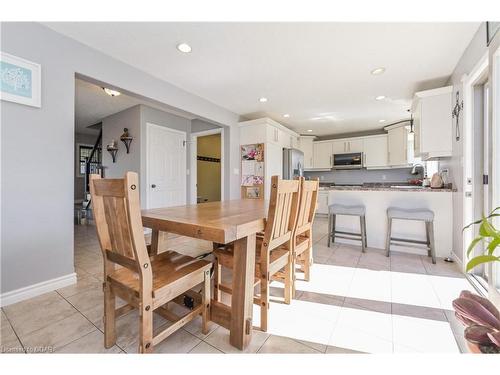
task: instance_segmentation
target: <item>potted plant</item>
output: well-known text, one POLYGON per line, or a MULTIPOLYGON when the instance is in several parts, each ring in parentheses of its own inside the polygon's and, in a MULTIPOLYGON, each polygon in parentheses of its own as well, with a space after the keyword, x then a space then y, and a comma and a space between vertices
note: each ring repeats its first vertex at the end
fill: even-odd
MULTIPOLYGON (((472 293, 469 291, 462 291, 459 298, 453 301, 456 316, 465 326, 464 336, 467 341, 472 352, 493 353, 500 353, 500 313, 496 307, 488 299, 472 293)), ((485 244, 485 248, 484 253, 470 258, 466 266, 466 271, 468 272, 478 265, 493 262, 500 262, 500 257, 495 253, 500 245, 500 233, 491 222, 494 217, 500 217, 499 213, 500 207, 497 207, 487 216, 466 226, 464 230, 472 226, 479 224, 479 230, 478 235, 470 244, 467 251, 468 259, 475 247, 479 244, 485 244)))

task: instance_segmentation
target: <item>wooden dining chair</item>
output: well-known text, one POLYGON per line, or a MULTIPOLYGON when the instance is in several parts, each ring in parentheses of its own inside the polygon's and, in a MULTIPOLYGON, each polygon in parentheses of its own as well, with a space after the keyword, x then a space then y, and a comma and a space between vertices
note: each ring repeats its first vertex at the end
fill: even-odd
MULTIPOLYGON (((284 300, 288 305, 291 301, 293 286, 293 269, 292 236, 296 220, 300 191, 300 184, 298 180, 282 180, 277 176, 272 176, 271 183, 271 192, 267 219, 264 232, 257 236, 256 247, 256 261, 254 286, 260 285, 260 295, 254 296, 254 303, 260 305, 261 317, 260 322, 262 331, 267 331, 269 302, 269 285, 273 276, 281 272, 284 276, 278 279, 284 281, 284 300)), ((234 257, 231 246, 215 248, 215 272, 214 289, 215 299, 220 303, 221 292, 232 294, 231 286, 223 283, 221 279, 221 272, 223 267, 233 269, 234 257)))
POLYGON ((317 202, 319 187, 319 180, 306 180, 300 176, 300 198, 298 208, 297 218, 293 235, 293 259, 294 263, 292 267, 293 273, 293 297, 295 297, 295 276, 296 266, 298 265, 304 274, 304 281, 310 281, 310 269, 312 265, 313 258, 312 249, 312 228, 317 206, 317 202))
POLYGON ((139 330, 139 353, 152 352, 155 345, 201 314, 203 333, 209 333, 207 328, 210 303, 210 275, 211 263, 179 254, 173 251, 167 251, 150 258, 146 247, 140 210, 138 177, 137 173, 127 172, 124 179, 103 179, 98 175, 91 175, 90 184, 96 228, 104 260, 104 339, 106 348, 112 347, 116 343, 115 319, 134 308, 138 308, 140 317, 139 330), (178 317, 167 308, 167 303, 200 284, 202 289, 198 304, 183 317, 178 317), (153 336, 153 311, 174 323, 153 336), (116 309, 116 296, 126 301, 127 305, 116 309))

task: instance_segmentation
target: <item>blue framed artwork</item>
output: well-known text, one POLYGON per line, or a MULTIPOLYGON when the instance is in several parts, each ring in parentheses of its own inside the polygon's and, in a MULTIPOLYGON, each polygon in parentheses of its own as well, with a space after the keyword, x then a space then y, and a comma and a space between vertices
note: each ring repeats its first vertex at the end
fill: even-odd
POLYGON ((36 107, 41 107, 41 66, 38 64, 0 51, 0 99, 3 100, 36 107))

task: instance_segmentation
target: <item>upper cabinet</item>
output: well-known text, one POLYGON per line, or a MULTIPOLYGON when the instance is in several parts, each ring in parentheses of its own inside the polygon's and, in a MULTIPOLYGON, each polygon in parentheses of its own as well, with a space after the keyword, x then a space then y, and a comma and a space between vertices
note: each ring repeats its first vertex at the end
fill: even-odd
POLYGON ((268 118, 263 118, 261 119, 239 122, 240 138, 240 145, 258 143, 270 143, 283 148, 297 148, 299 143, 299 135, 296 133, 273 120, 268 118))
POLYGON ((299 148, 304 154, 304 168, 307 169, 312 169, 313 167, 313 142, 315 138, 314 136, 301 136, 299 140, 299 144, 297 148, 299 148))
POLYGON ((333 145, 337 143, 332 141, 323 141, 319 142, 314 142, 313 147, 313 167, 316 169, 328 169, 332 168, 333 145))
POLYGON ((388 127, 387 143, 388 157, 388 165, 393 167, 406 166, 409 164, 408 159, 408 129, 404 126, 396 126, 394 127, 388 127))
POLYGON ((441 88, 418 92, 415 94, 412 106, 412 110, 414 122, 414 150, 415 156, 419 156, 424 160, 428 160, 443 157, 452 157, 452 92, 453 86, 448 86, 441 88))
POLYGON ((385 135, 380 135, 367 137, 363 139, 364 158, 364 166, 367 168, 383 168, 388 166, 388 135, 384 134, 385 135))

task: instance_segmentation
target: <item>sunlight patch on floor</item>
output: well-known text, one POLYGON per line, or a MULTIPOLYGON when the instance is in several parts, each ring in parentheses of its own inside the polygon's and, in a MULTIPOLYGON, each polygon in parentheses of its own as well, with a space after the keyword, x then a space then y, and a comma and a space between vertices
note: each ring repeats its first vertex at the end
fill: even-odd
MULTIPOLYGON (((271 303, 269 312, 268 333, 280 336, 288 337, 293 339, 307 341, 320 344, 327 344, 337 321, 341 307, 321 304, 297 300, 293 300, 290 305, 279 303, 271 303)), ((255 326, 260 326, 260 307, 254 305, 253 313, 255 326)))
POLYGON ((396 315, 392 315, 393 331, 394 353, 405 353, 403 352, 413 353, 417 352, 424 353, 460 353, 452 331, 448 322, 396 315))

